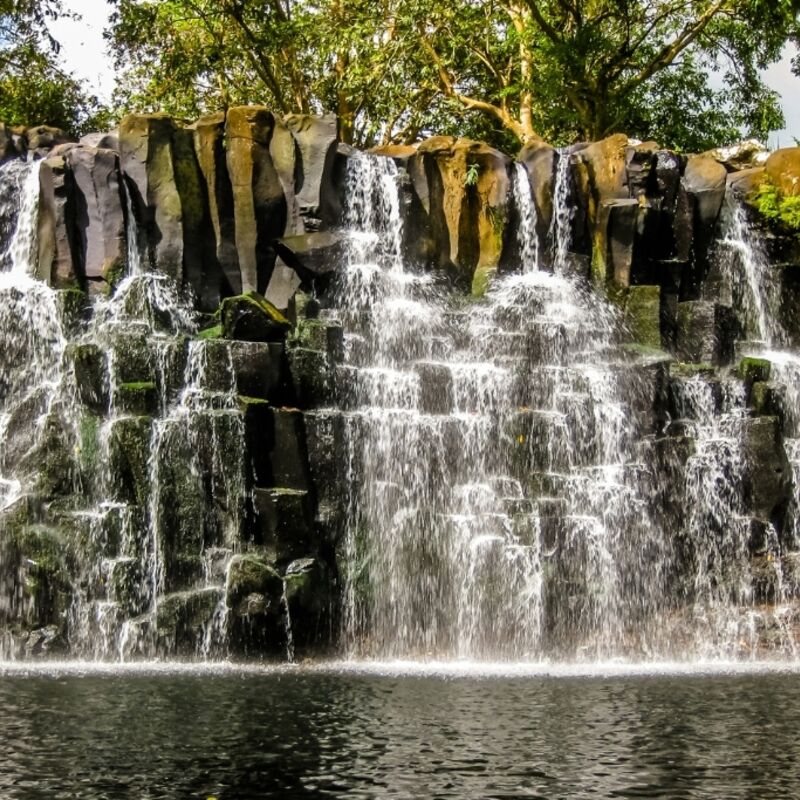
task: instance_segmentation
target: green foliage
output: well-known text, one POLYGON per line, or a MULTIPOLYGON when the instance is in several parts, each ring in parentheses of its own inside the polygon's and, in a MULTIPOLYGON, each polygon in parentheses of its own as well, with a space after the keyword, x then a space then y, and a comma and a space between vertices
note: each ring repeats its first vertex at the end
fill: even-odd
POLYGON ((61 128, 77 135, 96 126, 101 127, 108 122, 107 113, 101 106, 97 98, 87 93, 78 81, 59 67, 57 58, 60 45, 48 33, 47 24, 58 17, 67 15, 59 0, 0 0, 0 120, 9 125, 45 124, 61 128))
POLYGON ((476 163, 468 164, 464 179, 464 186, 473 186, 477 184, 479 177, 479 165, 476 163))
POLYGON ((769 221, 778 225, 791 232, 800 233, 800 195, 784 195, 779 188, 766 179, 759 186, 754 195, 753 202, 761 215, 769 221))
POLYGON ((558 145, 621 131, 685 150, 700 150, 751 135, 762 138, 783 122, 776 96, 761 82, 761 69, 778 59, 787 40, 800 38, 800 31, 792 3, 785 0, 731 0, 653 3, 646 0, 593 0, 521 2, 517 0, 382 0, 111 0, 115 7, 109 39, 124 77, 117 98, 121 110, 164 110, 185 118, 241 103, 260 102, 279 112, 337 112, 344 140, 363 145, 410 142, 431 133, 458 134, 481 139, 507 150, 540 136, 558 145))

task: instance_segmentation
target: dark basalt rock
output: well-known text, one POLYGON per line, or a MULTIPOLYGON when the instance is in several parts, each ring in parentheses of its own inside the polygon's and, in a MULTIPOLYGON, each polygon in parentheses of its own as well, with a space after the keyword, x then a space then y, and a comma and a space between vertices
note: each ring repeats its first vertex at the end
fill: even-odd
POLYGON ((278 342, 283 340, 290 328, 290 324, 283 314, 262 296, 252 290, 244 294, 224 299, 220 308, 220 318, 223 336, 232 339, 257 342, 278 342))
POLYGON ((276 240, 275 245, 278 254, 288 266, 295 270, 304 282, 312 282, 315 278, 335 271, 341 268, 346 245, 346 237, 341 233, 330 231, 300 234, 276 240))

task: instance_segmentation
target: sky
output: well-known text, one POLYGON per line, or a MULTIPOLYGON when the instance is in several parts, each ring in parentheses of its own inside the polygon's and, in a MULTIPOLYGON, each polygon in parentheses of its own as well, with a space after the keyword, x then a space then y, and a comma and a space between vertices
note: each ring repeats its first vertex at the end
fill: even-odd
MULTIPOLYGON (((86 80, 94 92, 103 100, 110 99, 114 84, 114 68, 102 37, 103 29, 107 26, 110 7, 104 0, 64 0, 64 7, 80 14, 84 18, 79 22, 60 20, 51 26, 51 31, 62 47, 62 57, 67 68, 78 77, 86 80)), ((783 109, 786 120, 786 128, 772 133, 768 143, 770 147, 794 146, 794 137, 800 138, 800 79, 791 73, 791 60, 796 50, 788 46, 781 61, 766 70, 765 77, 766 83, 781 95, 783 109)))

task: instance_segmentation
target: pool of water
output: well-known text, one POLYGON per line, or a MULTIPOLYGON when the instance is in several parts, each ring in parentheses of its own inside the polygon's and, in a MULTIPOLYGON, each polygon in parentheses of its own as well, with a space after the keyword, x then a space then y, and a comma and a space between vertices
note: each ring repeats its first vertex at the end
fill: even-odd
POLYGON ((0 798, 115 798, 215 798, 227 800, 274 797, 511 798, 795 798, 800 797, 800 674, 795 669, 661 666, 642 669, 611 665, 600 668, 520 668, 485 665, 346 665, 275 669, 220 667, 141 666, 124 668, 74 665, 38 666, 0 665, 0 798))

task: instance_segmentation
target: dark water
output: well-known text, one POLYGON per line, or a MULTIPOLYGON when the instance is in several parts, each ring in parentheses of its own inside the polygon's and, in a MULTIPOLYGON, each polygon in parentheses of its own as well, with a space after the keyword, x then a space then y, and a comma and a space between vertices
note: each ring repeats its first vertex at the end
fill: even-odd
POLYGON ((0 669, 0 798, 201 798, 383 797, 404 798, 754 798, 800 798, 800 674, 796 674, 474 678, 354 674, 330 672, 134 674, 14 674, 0 669))

